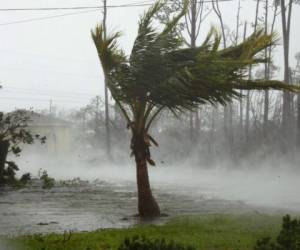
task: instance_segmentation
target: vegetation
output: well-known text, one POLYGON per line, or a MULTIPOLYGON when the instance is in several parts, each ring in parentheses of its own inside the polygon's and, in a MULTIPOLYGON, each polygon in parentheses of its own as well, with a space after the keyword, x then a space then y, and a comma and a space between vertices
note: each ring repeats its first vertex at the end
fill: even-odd
POLYGON ((30 175, 26 174, 21 178, 21 182, 19 184, 16 178, 16 171, 20 170, 14 161, 8 161, 7 158, 8 154, 11 153, 16 156, 19 156, 22 151, 21 144, 33 144, 35 140, 45 143, 46 138, 41 136, 37 134, 34 135, 28 128, 28 123, 30 120, 30 112, 23 110, 18 110, 13 112, 5 114, 2 112, 0 112, 0 186, 9 185, 17 185, 24 183, 30 179, 30 175))
POLYGON ((160 239, 151 240, 145 237, 145 236, 141 237, 137 235, 131 238, 125 238, 124 242, 122 243, 118 249, 119 250, 170 250, 195 250, 195 248, 191 246, 187 246, 177 243, 173 241, 167 242, 164 238, 160 239))
POLYGON ((273 216, 262 214, 250 214, 248 215, 208 215, 197 217, 180 218, 172 220, 164 225, 142 225, 133 227, 126 229, 103 229, 98 231, 57 235, 59 234, 25 236, 13 240, 13 242, 18 244, 21 250, 38 250, 42 249, 47 250, 100 250, 109 249, 116 250, 123 243, 125 238, 131 238, 137 235, 145 235, 150 240, 164 238, 168 244, 171 241, 181 244, 194 247, 199 250, 214 249, 244 249, 253 249, 257 239, 268 236, 273 237, 279 233, 280 227, 281 216, 273 216))
POLYGON ((165 6, 166 1, 158 1, 140 18, 138 33, 130 56, 126 57, 124 52, 117 47, 117 39, 121 33, 106 35, 103 25, 99 25, 91 32, 106 78, 107 85, 116 103, 126 119, 128 126, 132 133, 131 148, 136 162, 138 194, 138 207, 139 215, 143 217, 152 217, 160 215, 160 209, 152 194, 149 182, 147 164, 155 165, 150 153, 150 145, 159 145, 149 133, 153 122, 163 110, 168 110, 177 115, 182 112, 195 109, 200 105, 209 103, 214 105, 219 104, 224 105, 233 99, 242 97, 238 89, 278 89, 293 90, 298 89, 291 85, 286 85, 277 81, 255 80, 245 80, 246 73, 249 65, 265 62, 266 58, 260 56, 260 52, 272 45, 276 40, 272 34, 268 35, 262 30, 256 31, 247 39, 243 43, 223 49, 220 48, 221 37, 213 28, 201 46, 192 48, 183 48, 183 40, 176 31, 179 20, 185 15, 188 7, 188 1, 185 1, 182 11, 164 24, 162 30, 155 29, 152 24, 153 17, 165 6))
POLYGON ((286 215, 283 219, 282 228, 279 234, 276 239, 276 242, 272 242, 270 237, 265 237, 257 241, 256 245, 254 249, 257 250, 299 250, 300 248, 300 220, 294 219, 292 220, 290 216, 286 215))
POLYGON ((40 180, 42 181, 42 188, 45 189, 51 189, 54 185, 55 183, 55 179, 48 176, 48 174, 46 170, 45 171, 44 170, 40 176, 40 180))

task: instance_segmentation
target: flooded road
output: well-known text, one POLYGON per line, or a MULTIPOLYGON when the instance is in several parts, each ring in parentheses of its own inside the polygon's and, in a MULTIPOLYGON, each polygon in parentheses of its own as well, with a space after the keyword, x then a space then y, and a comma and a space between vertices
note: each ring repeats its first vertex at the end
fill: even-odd
MULTIPOLYGON (((101 177, 97 181, 81 182, 71 186, 58 184, 49 191, 36 186, 15 191, 0 192, 0 235, 21 235, 26 234, 71 231, 88 231, 103 228, 115 228, 124 227, 139 223, 144 223, 134 216, 137 212, 137 199, 134 168, 118 168, 102 170, 90 169, 81 177, 92 180, 92 176, 101 177)), ((232 213, 277 211, 300 211, 299 184, 297 175, 293 178, 269 174, 265 176, 234 173, 218 171, 196 171, 192 169, 187 169, 179 174, 169 168, 157 168, 149 172, 154 194, 160 204, 162 212, 168 216, 159 219, 153 223, 160 223, 172 217, 196 214, 221 213, 232 213)), ((70 174, 64 170, 56 173, 49 171, 50 176, 62 176, 66 178, 77 176, 77 172, 70 174)))

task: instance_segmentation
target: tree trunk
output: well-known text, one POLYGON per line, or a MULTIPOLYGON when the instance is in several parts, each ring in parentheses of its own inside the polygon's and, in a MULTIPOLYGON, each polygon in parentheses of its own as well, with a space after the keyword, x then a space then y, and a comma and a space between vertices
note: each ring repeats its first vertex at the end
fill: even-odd
MULTIPOLYGON (((195 48, 196 46, 196 38, 197 40, 196 33, 197 14, 196 6, 197 8, 197 2, 194 0, 192 1, 191 2, 191 7, 190 5, 191 11, 191 31, 190 35, 191 43, 191 48, 195 48)), ((191 141, 193 142, 198 139, 197 136, 198 131, 197 122, 198 122, 197 119, 199 120, 199 116, 198 118, 197 115, 198 110, 195 111, 197 112, 191 112, 190 121, 190 133, 191 141), (195 116, 195 127, 194 125, 194 120, 193 122, 195 116)))
POLYGON ((265 90, 264 97, 264 116, 263 131, 263 135, 266 139, 268 137, 268 133, 269 117, 269 91, 267 90, 265 90))
POLYGON ((200 133, 200 117, 199 115, 200 109, 199 109, 195 111, 195 140, 198 141, 200 133))
POLYGON ((230 155, 232 158, 234 155, 234 145, 233 130, 234 132, 233 125, 233 103, 231 102, 227 105, 229 105, 228 109, 228 130, 227 128, 228 136, 228 141, 229 145, 230 155))
MULTIPOLYGON (((263 135, 265 139, 268 137, 268 132, 269 114, 269 92, 270 91, 266 90, 264 92, 264 110, 263 121, 264 119, 263 128, 263 135)), ((265 3, 265 33, 267 36, 268 32, 268 12, 269 4, 268 0, 266 0, 265 3)), ((265 66, 265 79, 268 80, 269 80, 269 74, 270 62, 266 62, 264 66, 265 66)), ((264 52, 265 52, 265 58, 269 57, 268 56, 268 49, 266 48, 264 52)))
POLYGON ((300 94, 298 94, 297 99, 297 143, 300 148, 300 94))
POLYGON ((156 217, 160 216, 160 209, 157 203, 152 194, 151 188, 150 186, 148 173, 147 162, 147 157, 151 156, 146 152, 149 152, 148 146, 145 143, 142 136, 136 136, 133 142, 133 146, 136 164, 137 181, 138 197, 138 211, 140 216, 145 218, 146 217, 156 217))
POLYGON ((216 107, 212 107, 211 118, 211 127, 210 136, 209 147, 209 151, 211 156, 214 156, 215 152, 214 148, 215 138, 215 123, 217 111, 216 113, 216 107))
POLYGON ((194 136, 194 114, 192 113, 195 113, 191 111, 189 114, 189 131, 190 141, 193 142, 194 136))
POLYGON ((4 175, 5 169, 5 165, 8 152, 9 146, 9 142, 7 141, 0 141, 0 186, 3 186, 5 183, 4 175))
MULTIPOLYGON (((243 118, 244 120, 243 116, 244 112, 243 98, 240 98, 239 103, 240 101, 240 122, 239 120, 240 128, 240 138, 242 142, 243 139, 243 134, 244 136, 243 127, 243 118)), ((247 31, 247 20, 244 24, 243 41, 247 40, 246 39, 247 31)), ((240 94, 243 96, 244 95, 242 90, 240 90, 240 94)))
MULTIPOLYGON (((289 50, 290 28, 291 13, 292 7, 292 0, 289 1, 288 12, 287 12, 285 4, 285 0, 281 0, 280 2, 281 6, 281 10, 283 37, 284 60, 284 80, 286 84, 289 84, 289 50)), ((291 96, 289 92, 285 91, 283 95, 283 118, 282 116, 283 122, 282 120, 283 126, 283 132, 286 138, 289 138, 290 134, 291 122, 291 96)))
MULTIPOLYGON (((251 103, 250 96, 250 92, 248 89, 247 93, 246 102, 246 115, 245 132, 246 142, 248 142, 250 138, 249 134, 250 126, 250 109, 251 103)), ((255 17, 254 24, 254 32, 258 31, 257 30, 258 18, 259 12, 260 0, 257 0, 256 7, 255 17)), ((252 80, 252 65, 250 65, 249 70, 249 80, 252 80)))

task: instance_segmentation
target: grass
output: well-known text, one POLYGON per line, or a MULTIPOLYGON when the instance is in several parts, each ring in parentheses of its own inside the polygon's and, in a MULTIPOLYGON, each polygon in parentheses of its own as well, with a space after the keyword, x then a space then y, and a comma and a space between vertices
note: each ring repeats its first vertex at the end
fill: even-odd
POLYGON ((194 217, 178 218, 170 221, 163 225, 158 226, 152 225, 136 226, 125 229, 112 229, 100 230, 92 232, 74 233, 69 240, 62 235, 52 234, 43 236, 39 235, 25 236, 13 239, 13 243, 18 246, 18 249, 27 250, 104 250, 109 249, 116 250, 125 237, 130 237, 136 235, 144 235, 150 238, 164 238, 167 240, 194 246, 200 250, 210 250, 214 249, 231 250, 237 250, 252 249, 257 239, 266 236, 270 236, 274 238, 278 233, 281 226, 282 216, 277 215, 255 214, 248 214, 246 215, 206 215, 194 217))

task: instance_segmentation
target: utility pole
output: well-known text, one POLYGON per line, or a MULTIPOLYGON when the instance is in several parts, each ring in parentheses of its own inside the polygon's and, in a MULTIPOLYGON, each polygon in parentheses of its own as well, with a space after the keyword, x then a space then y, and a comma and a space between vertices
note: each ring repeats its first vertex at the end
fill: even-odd
MULTIPOLYGON (((107 83, 108 79, 104 72, 105 87, 104 85, 105 101, 105 120, 106 138, 106 150, 107 156, 110 160, 111 158, 111 143, 110 128, 109 119, 110 121, 109 113, 108 94, 108 88, 107 83)), ((103 0, 103 21, 104 39, 106 39, 107 33, 107 29, 106 25, 107 19, 107 0, 103 0)))

